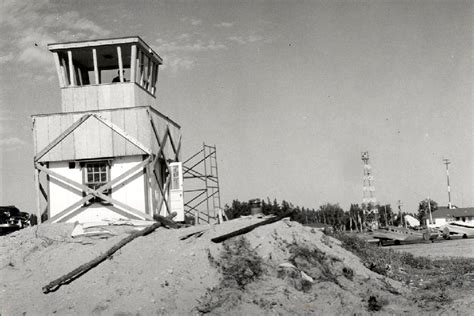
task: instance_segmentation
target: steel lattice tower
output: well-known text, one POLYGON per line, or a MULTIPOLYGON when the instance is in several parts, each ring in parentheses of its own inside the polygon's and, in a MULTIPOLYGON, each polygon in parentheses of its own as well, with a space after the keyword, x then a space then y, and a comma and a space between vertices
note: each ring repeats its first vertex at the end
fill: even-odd
POLYGON ((362 201, 364 210, 367 210, 370 203, 373 207, 376 202, 374 182, 374 179, 372 173, 371 167, 369 163, 369 155, 368 151, 361 153, 361 158, 364 163, 363 184, 363 199, 362 201))

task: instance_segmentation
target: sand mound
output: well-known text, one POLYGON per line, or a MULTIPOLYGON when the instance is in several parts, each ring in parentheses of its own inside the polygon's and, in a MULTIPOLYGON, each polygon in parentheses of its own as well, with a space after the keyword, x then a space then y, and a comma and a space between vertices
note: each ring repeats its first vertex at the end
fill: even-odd
MULTIPOLYGON (((286 220, 259 227, 243 236, 248 244, 248 248, 261 259, 263 274, 244 287, 224 286, 222 273, 212 262, 222 257, 224 245, 211 242, 212 238, 261 221, 256 218, 242 218, 219 225, 172 229, 159 228, 149 235, 135 239, 121 249, 112 257, 70 283, 62 286, 57 291, 45 294, 41 291, 43 286, 101 254, 130 233, 130 229, 121 226, 113 231, 118 235, 104 239, 96 239, 88 237, 70 238, 73 224, 45 224, 28 228, 0 238, 0 277, 2 281, 0 314, 5 315, 127 315, 196 314, 203 313, 220 314, 228 312, 247 315, 280 314, 366 314, 372 310, 390 314, 417 313, 417 309, 404 298, 404 289, 399 283, 383 277, 367 269, 356 256, 340 247, 338 241, 317 231, 286 220), (181 236, 204 230, 201 236, 180 240, 181 236)), ((240 237, 234 237, 225 243, 231 243, 240 237)))

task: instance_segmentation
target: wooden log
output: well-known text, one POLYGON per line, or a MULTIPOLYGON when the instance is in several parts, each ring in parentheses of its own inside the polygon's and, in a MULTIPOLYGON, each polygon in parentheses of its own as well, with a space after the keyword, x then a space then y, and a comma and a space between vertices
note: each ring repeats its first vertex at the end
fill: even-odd
MULTIPOLYGON (((56 291, 61 285, 69 283, 76 279, 104 261, 111 256, 118 250, 136 238, 142 236, 144 236, 152 232, 163 224, 159 221, 152 225, 147 227, 142 230, 134 232, 116 244, 105 253, 86 263, 80 266, 69 273, 66 274, 51 282, 47 285, 42 288, 44 294, 51 292, 56 291)), ((175 223, 170 220, 177 214, 172 212, 168 218, 160 217, 160 220, 166 223, 175 223)))
POLYGON ((207 230, 208 232, 208 229, 204 229, 206 230, 202 230, 185 235, 179 238, 181 240, 185 240, 191 237, 195 236, 197 238, 201 237, 207 230))
MULTIPOLYGON (((154 220, 161 223, 164 227, 165 226, 173 228, 178 228, 178 224, 167 217, 161 216, 162 215, 155 214, 153 217, 154 220)), ((178 214, 176 212, 172 212, 169 217, 173 218, 174 217, 178 214)))
POLYGON ((230 238, 244 234, 249 232, 258 227, 276 222, 286 217, 290 217, 292 215, 293 211, 291 211, 284 214, 264 220, 260 222, 243 228, 229 233, 224 235, 219 236, 211 239, 211 241, 215 243, 219 243, 224 241, 230 238))

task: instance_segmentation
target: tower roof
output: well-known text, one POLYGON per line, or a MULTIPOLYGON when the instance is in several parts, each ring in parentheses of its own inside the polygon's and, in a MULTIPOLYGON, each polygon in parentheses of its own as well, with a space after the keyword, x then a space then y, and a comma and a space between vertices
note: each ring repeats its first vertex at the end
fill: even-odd
MULTIPOLYGON (((48 49, 52 52, 60 52, 70 50, 74 50, 74 58, 84 67, 91 69, 93 68, 93 62, 90 56, 90 49, 100 47, 100 54, 97 55, 97 61, 103 69, 111 68, 115 68, 117 64, 116 57, 116 47, 121 46, 124 52, 128 52, 130 50, 124 49, 133 45, 137 45, 147 56, 160 65, 163 63, 163 59, 147 44, 138 36, 129 36, 131 37, 126 37, 80 41, 57 43, 48 44, 48 49), (85 50, 81 49, 88 48, 85 50)), ((129 54, 123 57, 126 61, 129 54)))

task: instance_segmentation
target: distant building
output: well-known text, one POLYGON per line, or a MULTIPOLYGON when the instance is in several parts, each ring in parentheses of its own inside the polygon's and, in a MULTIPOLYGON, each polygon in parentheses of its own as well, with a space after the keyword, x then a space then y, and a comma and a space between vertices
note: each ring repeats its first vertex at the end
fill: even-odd
POLYGON ((180 160, 181 137, 179 125, 157 110, 156 89, 159 67, 162 63, 161 57, 138 36, 121 38, 50 44, 48 48, 53 54, 61 92, 61 113, 32 115, 33 124, 35 177, 38 196, 37 206, 39 219, 55 222, 87 222, 108 219, 134 219, 151 220, 155 214, 167 215, 175 210, 178 214, 175 220, 184 221, 182 166, 180 160))
POLYGON ((450 209, 447 207, 438 207, 438 209, 432 212, 432 217, 433 221, 430 225, 430 218, 428 213, 425 217, 424 220, 427 226, 438 226, 443 225, 449 222, 457 221, 464 222, 470 225, 474 225, 474 207, 464 208, 456 208, 450 209))

